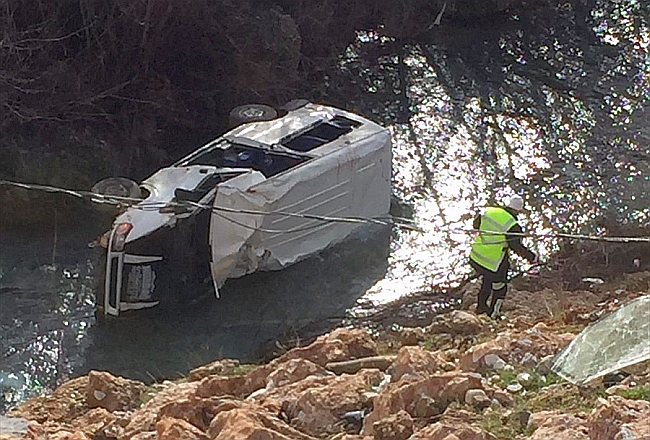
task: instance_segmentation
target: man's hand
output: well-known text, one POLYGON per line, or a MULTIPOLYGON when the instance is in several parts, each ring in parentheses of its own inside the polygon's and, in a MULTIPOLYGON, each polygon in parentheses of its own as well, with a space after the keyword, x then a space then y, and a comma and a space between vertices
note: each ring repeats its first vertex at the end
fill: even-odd
POLYGON ((534 257, 531 262, 531 266, 528 271, 528 275, 535 276, 539 275, 540 271, 539 264, 540 266, 540 261, 539 256, 535 254, 534 257))

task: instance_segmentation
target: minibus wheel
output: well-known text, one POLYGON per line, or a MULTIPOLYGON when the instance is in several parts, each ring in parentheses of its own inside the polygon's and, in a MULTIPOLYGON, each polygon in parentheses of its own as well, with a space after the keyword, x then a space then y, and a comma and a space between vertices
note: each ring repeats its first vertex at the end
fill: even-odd
POLYGON ((263 104, 247 104, 236 107, 231 110, 229 117, 229 124, 231 128, 239 125, 245 123, 271 120, 277 118, 278 114, 274 108, 263 104))

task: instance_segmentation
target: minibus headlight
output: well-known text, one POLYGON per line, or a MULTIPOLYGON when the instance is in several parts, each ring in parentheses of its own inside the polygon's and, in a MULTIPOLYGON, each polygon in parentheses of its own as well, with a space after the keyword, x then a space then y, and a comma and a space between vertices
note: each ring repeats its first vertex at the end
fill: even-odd
POLYGON ((117 225, 114 231, 111 249, 112 251, 121 252, 124 250, 126 239, 133 226, 131 223, 124 222, 117 225))

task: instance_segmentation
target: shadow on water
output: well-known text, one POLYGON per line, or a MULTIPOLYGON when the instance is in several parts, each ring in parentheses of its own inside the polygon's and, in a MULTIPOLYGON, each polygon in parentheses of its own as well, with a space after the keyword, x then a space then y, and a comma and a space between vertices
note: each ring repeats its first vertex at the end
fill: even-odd
MULTIPOLYGON (((192 368, 222 357, 237 358, 244 362, 258 361, 269 354, 277 340, 298 342, 316 332, 325 331, 341 321, 345 313, 368 288, 386 273, 390 240, 390 229, 372 227, 357 231, 348 239, 282 271, 258 273, 229 281, 223 286, 220 299, 212 298, 185 310, 151 310, 111 319, 94 317, 95 300, 93 268, 90 263, 83 265, 45 265, 35 257, 44 257, 45 250, 37 247, 45 241, 15 243, 11 254, 19 267, 7 269, 7 261, 3 260, 4 273, 0 285, 0 363, 0 411, 43 390, 52 389, 66 379, 96 369, 148 382, 159 379, 184 376, 192 368)), ((74 254, 78 262, 86 258, 79 252, 81 237, 77 235, 62 241, 79 245, 66 259, 74 254)))

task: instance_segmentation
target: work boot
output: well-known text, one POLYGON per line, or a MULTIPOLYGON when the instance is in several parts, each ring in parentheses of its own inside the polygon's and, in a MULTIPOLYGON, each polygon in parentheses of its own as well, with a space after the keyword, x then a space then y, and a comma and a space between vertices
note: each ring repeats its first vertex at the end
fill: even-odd
POLYGON ((487 283, 483 283, 479 292, 477 300, 477 304, 476 313, 477 315, 484 314, 490 315, 491 309, 488 304, 488 300, 492 292, 487 283))
POLYGON ((503 303, 503 299, 496 299, 493 304, 490 312, 489 315, 493 320, 500 320, 505 318, 506 317, 501 314, 501 308, 503 303))

